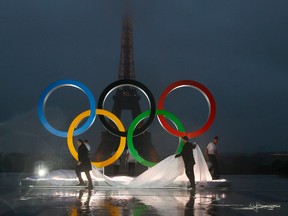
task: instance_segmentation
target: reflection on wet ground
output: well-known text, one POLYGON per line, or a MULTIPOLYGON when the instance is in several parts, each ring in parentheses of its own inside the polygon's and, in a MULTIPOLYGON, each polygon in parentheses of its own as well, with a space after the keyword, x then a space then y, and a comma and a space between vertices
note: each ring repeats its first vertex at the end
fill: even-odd
POLYGON ((83 189, 68 188, 64 189, 31 189, 27 188, 20 190, 19 197, 10 207, 9 215, 17 214, 34 215, 69 215, 73 216, 80 215, 111 215, 115 216, 120 215, 186 215, 209 215, 209 212, 214 211, 209 205, 213 203, 220 203, 227 195, 228 191, 191 191, 175 189, 122 189, 100 188, 96 188, 92 191, 83 189))
POLYGON ((197 216, 216 215, 288 215, 288 190, 282 186, 287 183, 287 179, 283 179, 279 182, 270 178, 266 180, 268 185, 272 182, 278 185, 268 188, 264 185, 251 187, 251 183, 254 181, 259 184, 260 180, 249 179, 245 178, 245 180, 233 179, 234 187, 226 189, 209 189, 199 188, 194 191, 189 191, 182 189, 139 189, 107 188, 96 188, 91 191, 74 187, 70 188, 44 188, 40 189, 32 188, 0 188, 0 215, 30 215, 45 216, 68 215, 72 216, 89 215, 110 215, 114 216, 123 215, 131 216, 150 215, 154 216, 179 215, 193 215, 197 216), (250 184, 245 187, 244 183, 250 184))

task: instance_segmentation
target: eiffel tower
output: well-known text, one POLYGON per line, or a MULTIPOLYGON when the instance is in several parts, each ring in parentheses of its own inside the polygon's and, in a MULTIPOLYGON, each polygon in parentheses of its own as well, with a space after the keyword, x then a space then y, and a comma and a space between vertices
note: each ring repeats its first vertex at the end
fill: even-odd
MULTIPOLYGON (((125 15, 123 19, 122 28, 121 50, 119 70, 118 77, 119 80, 124 79, 135 79, 134 55, 133 52, 133 42, 132 21, 131 16, 125 15)), ((127 110, 131 111, 132 115, 132 121, 135 117, 141 113, 141 109, 138 101, 142 98, 138 94, 136 88, 128 86, 124 86, 116 89, 116 93, 113 97, 114 102, 113 106, 112 111, 117 117, 121 119, 121 115, 122 111, 127 110)), ((158 155, 155 149, 152 144, 151 137, 151 133, 147 131, 142 134, 133 138, 133 142, 136 149, 141 156, 147 160, 154 162, 158 162, 158 155)), ((101 133, 101 143, 96 151, 95 158, 96 161, 101 161, 106 159, 110 157, 112 152, 118 147, 119 142, 120 138, 113 135, 107 131, 101 133)), ((137 126, 141 126, 141 123, 137 126)), ((126 144, 126 150, 127 148, 127 142, 126 144)))

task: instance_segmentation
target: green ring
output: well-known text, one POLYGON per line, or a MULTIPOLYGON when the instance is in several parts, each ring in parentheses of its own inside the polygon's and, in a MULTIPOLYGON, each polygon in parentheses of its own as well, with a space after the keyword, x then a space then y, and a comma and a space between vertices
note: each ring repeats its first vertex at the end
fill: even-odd
MULTIPOLYGON (((132 155, 135 159, 137 161, 141 164, 147 167, 151 167, 157 164, 158 163, 151 162, 146 160, 139 155, 137 151, 134 147, 133 140, 133 134, 134 130, 137 126, 142 120, 150 115, 150 110, 148 110, 138 115, 132 122, 129 127, 127 134, 127 141, 128 147, 132 155)), ((185 131, 183 126, 182 124, 176 116, 164 110, 156 110, 156 115, 162 115, 172 121, 179 131, 183 132, 185 131)), ((179 140, 179 144, 175 154, 177 154, 182 151, 183 145, 182 141, 180 138, 179 140)))

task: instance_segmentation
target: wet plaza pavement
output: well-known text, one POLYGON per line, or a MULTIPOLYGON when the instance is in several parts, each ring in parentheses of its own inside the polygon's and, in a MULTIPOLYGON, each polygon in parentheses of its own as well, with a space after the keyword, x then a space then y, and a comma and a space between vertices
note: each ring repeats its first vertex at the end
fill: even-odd
POLYGON ((194 216, 210 215, 288 215, 288 191, 287 187, 288 179, 275 176, 227 176, 233 185, 229 188, 208 189, 198 188, 194 191, 188 191, 184 189, 130 189, 107 187, 96 187, 91 191, 74 187, 66 188, 27 188, 11 187, 7 186, 0 189, 1 194, 0 215, 31 215, 44 216, 69 215, 73 216, 82 215, 110 215, 114 216, 121 215, 156 215, 180 215, 196 215, 194 216))

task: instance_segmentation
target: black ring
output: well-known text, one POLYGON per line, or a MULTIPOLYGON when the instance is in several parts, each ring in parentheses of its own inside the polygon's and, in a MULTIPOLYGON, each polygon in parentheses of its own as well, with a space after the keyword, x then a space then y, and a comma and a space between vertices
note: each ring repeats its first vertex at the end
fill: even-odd
MULTIPOLYGON (((104 89, 99 98, 97 104, 99 109, 103 109, 104 104, 106 99, 111 92, 115 89, 122 86, 132 86, 142 91, 148 100, 149 102, 151 111, 149 116, 146 122, 139 128, 135 129, 134 134, 132 135, 137 136, 145 132, 151 124, 156 114, 156 106, 154 97, 149 89, 143 84, 135 80, 127 79, 124 79, 113 82, 104 89)), ((123 132, 120 131, 114 128, 108 123, 103 115, 99 115, 99 118, 101 122, 105 128, 107 130, 111 133, 117 136, 127 137, 127 131, 123 132)))

